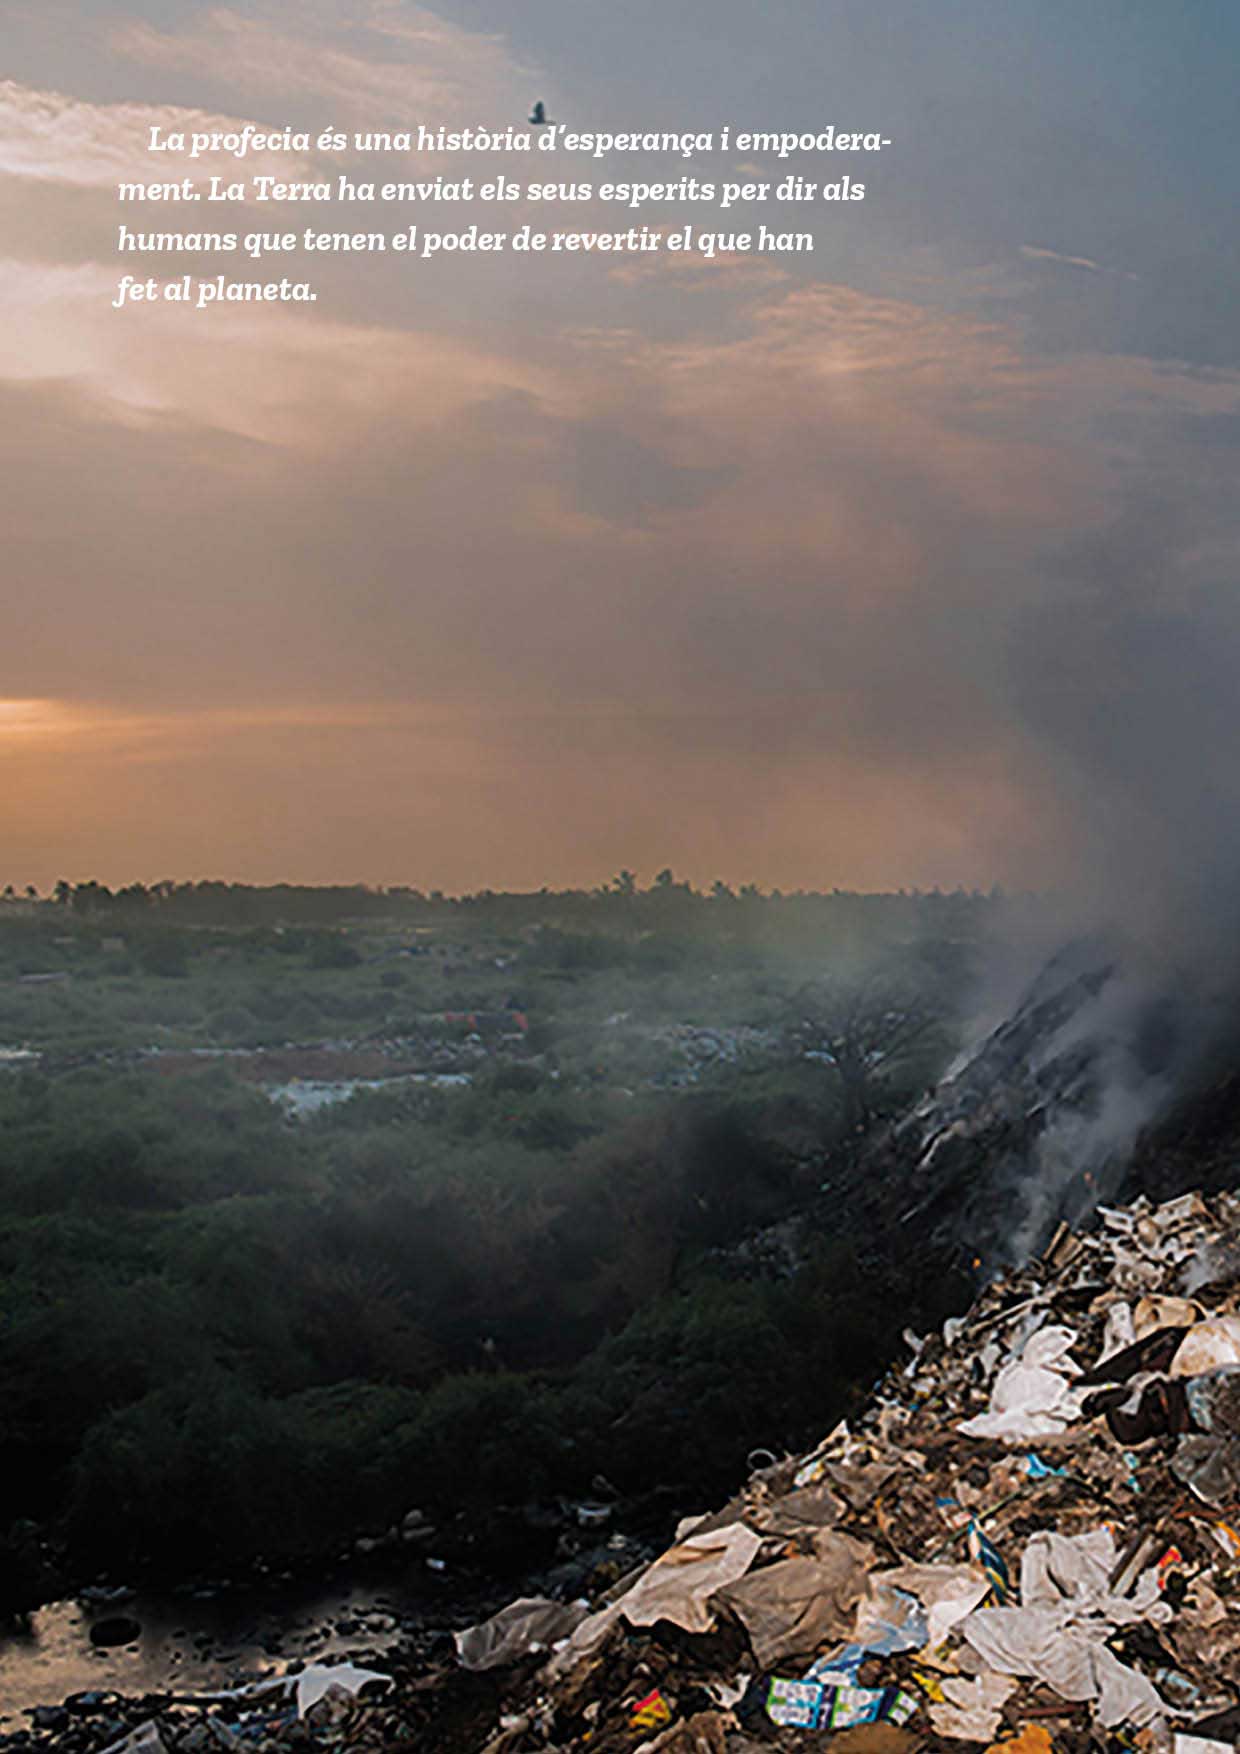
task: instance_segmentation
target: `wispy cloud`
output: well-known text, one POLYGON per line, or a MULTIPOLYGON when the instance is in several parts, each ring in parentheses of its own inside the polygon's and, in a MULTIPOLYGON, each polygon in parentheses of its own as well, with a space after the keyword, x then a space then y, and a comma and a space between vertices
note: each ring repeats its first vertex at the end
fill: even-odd
POLYGON ((115 29, 110 42, 117 53, 154 68, 186 70, 265 97, 310 99, 330 107, 334 117, 364 121, 379 128, 446 122, 504 124, 521 120, 535 73, 512 54, 503 37, 467 31, 423 7, 372 0, 347 0, 329 10, 311 7, 309 19, 298 18, 296 31, 222 5, 208 8, 182 30, 163 30, 144 22, 129 21, 115 29))
POLYGON ((1117 275, 1130 280, 1137 280, 1138 276, 1124 270, 1107 267, 1087 257, 1061 253, 1044 247, 1022 244, 1019 248, 1019 254, 1029 260, 1044 261, 1103 275, 1117 275))
POLYGON ((397 410, 406 433, 433 428, 477 403, 502 394, 553 395, 548 373, 518 359, 452 338, 307 318, 304 307, 220 305, 203 311, 161 301, 114 310, 110 303, 120 269, 104 264, 38 264, 0 258, 0 382, 70 382, 90 404, 94 415, 134 425, 161 423, 167 428, 215 430, 303 452, 337 448, 397 410))
POLYGON ((1091 272, 1100 273, 1104 271, 1098 263, 1086 257, 1063 254, 1046 248, 1022 244, 1019 248, 1019 253, 1029 259, 1050 261, 1087 270, 1091 272))
MULTIPOLYGON (((222 153, 205 153, 191 163, 180 155, 153 154, 147 150, 152 125, 164 132, 229 133, 245 126, 237 118, 184 107, 142 103, 94 104, 54 91, 29 88, 10 80, 0 81, 0 175, 85 188, 114 189, 120 181, 178 181, 189 172, 199 181, 211 174, 236 173, 237 160, 222 153)), ((301 155, 254 153, 246 159, 246 174, 300 175, 307 162, 301 155)))

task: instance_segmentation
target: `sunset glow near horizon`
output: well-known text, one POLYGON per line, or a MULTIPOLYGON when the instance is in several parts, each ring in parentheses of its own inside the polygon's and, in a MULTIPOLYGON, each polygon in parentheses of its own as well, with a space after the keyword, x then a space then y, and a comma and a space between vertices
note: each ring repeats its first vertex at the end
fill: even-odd
MULTIPOLYGON (((1149 653, 1240 652, 1236 462, 1240 433, 1240 241, 1233 215, 1240 15, 1221 0, 1200 0, 1189 18, 1154 4, 970 0, 798 0, 760 11, 730 1, 590 10, 564 0, 310 3, 290 19, 273 0, 44 0, 6 8, 0 88, 0 477, 7 591, 0 668, 3 883, 182 879, 399 884, 452 891, 599 884, 620 868, 792 888, 1025 887, 1058 880, 1087 852, 1098 821, 1147 808, 1132 773, 1110 750, 1148 698, 1149 653), (892 139, 861 203, 813 212, 814 253, 793 258, 321 259, 317 305, 193 309, 109 305, 116 279, 117 180, 166 174, 144 149, 151 126, 508 126, 537 95, 576 125, 657 128, 875 126, 892 139)), ((246 229, 300 225, 273 208, 248 211, 246 229)), ((654 178, 686 167, 647 158, 623 170, 654 178)), ((462 170, 405 160, 402 175, 462 170)), ((187 223, 152 207, 144 226, 187 223)))

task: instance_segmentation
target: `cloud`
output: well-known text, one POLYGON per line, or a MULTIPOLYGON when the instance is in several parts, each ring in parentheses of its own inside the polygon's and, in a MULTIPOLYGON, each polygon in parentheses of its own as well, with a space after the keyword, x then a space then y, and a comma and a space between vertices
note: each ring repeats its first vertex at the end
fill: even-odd
MULTIPOLYGON (((8 845, 41 881, 88 866, 105 879, 207 871, 472 884, 594 880, 625 863, 773 883, 1035 881, 1088 846, 1090 818, 1121 817, 1157 745, 1124 762, 1098 747, 1085 696, 1095 669, 1119 723, 1128 660, 1159 694, 1158 638, 1195 668, 1198 654, 1140 561, 1154 546, 1132 521, 1141 498, 1159 506, 1164 574, 1192 598, 1236 557, 1225 443, 1240 403, 1239 378, 1123 354, 1033 352, 1015 271, 976 267, 948 283, 925 258, 899 298, 828 279, 761 261, 531 264, 516 297, 506 263, 421 266, 384 258, 317 265, 318 306, 188 309, 161 302, 112 311, 111 185, 149 174, 148 127, 230 126, 207 108, 93 103, 8 83, 0 88, 0 176, 19 223, 0 269, 0 513, 21 602, 0 656, 8 845), (35 246, 33 200, 54 215, 35 246)), ((304 7, 294 35, 271 9, 195 8, 179 30, 130 21, 111 40, 135 64, 270 118, 356 126, 519 119, 532 89, 555 96, 497 37, 468 32, 415 6, 304 7)), ((1218 672, 1230 672, 1229 618, 1212 597, 1218 672)), ((261 280, 281 271, 238 255, 209 269, 261 280)), ((1027 245, 1023 255, 1103 275, 1100 264, 1027 245)))
MULTIPOLYGON (((810 882, 1033 880, 1073 846, 1075 802, 1040 716, 1054 709, 1054 687, 1031 696, 1013 668, 1055 673, 1033 616, 1065 537, 1106 547, 1135 468, 1174 476, 1184 422, 1235 408, 1237 376, 1176 372, 1139 360, 1036 361, 1025 353, 1019 327, 824 285, 748 291, 727 333, 661 338, 618 324, 540 337, 536 360, 520 332, 473 337, 327 321, 287 311, 106 310, 96 270, 6 266, 0 495, 14 575, 57 582, 27 602, 0 666, 7 691, 91 708, 94 729, 62 744, 55 785, 29 739, 22 797, 58 796, 129 876, 142 874, 136 848, 181 846, 179 869, 257 870, 244 838, 273 788, 291 789, 262 838, 266 870, 340 876, 339 847, 393 880, 429 845, 444 884, 587 878, 654 855, 698 874, 810 882), (171 834, 157 810, 144 823, 131 773, 158 773, 159 799, 194 798, 196 824, 171 834), (1101 415, 1123 416, 1123 434, 1099 441, 1101 415), (305 794, 287 776, 314 772, 305 794)), ((1176 537, 1201 555, 1227 531, 1221 501, 1205 497, 1176 537)), ((1061 585, 1065 627, 1087 585, 1061 585)))
POLYGON ((1105 271, 1099 264, 1086 257, 1066 255, 1049 249, 1022 244, 1019 248, 1019 254, 1028 259, 1050 261, 1081 268, 1096 273, 1101 273, 1105 271))
MULTIPOLYGON (((34 264, 0 257, 0 382, 69 381, 90 404, 95 418, 179 428, 212 430, 299 450, 334 449, 399 406, 407 433, 434 426, 455 412, 499 393, 536 393, 545 375, 518 360, 449 339, 306 318, 305 307, 226 305, 200 310, 161 301, 111 308, 122 266, 34 264)), ((246 274, 232 258, 225 258, 230 279, 246 274)), ((142 257, 139 273, 159 265, 142 257)))
POLYGON ((1018 253, 1026 259, 1050 262, 1085 270, 1092 273, 1107 275, 1117 275, 1127 280, 1136 281, 1141 277, 1133 273, 1104 266, 1087 257, 1064 254, 1045 248, 1021 244, 1018 253))
MULTIPOLYGON (((0 176, 114 192, 121 181, 179 181, 188 173, 204 183, 209 174, 237 174, 237 159, 223 153, 205 153, 191 163, 180 156, 148 152, 150 130, 219 133, 234 132, 245 125, 236 118, 184 107, 134 102, 104 105, 87 102, 61 93, 25 87, 11 80, 0 81, 0 176)), ((254 153, 245 162, 245 173, 289 177, 304 174, 307 160, 295 154, 254 153)))
POLYGON ((248 15, 224 6, 209 7, 182 30, 166 30, 132 19, 112 32, 111 47, 121 55, 159 70, 186 70, 265 99, 311 100, 320 111, 327 104, 336 118, 362 122, 378 128, 447 122, 502 124, 523 120, 528 91, 538 78, 534 70, 516 59, 502 37, 464 30, 427 9, 383 0, 351 0, 343 5, 310 7, 294 33, 265 17, 248 15))

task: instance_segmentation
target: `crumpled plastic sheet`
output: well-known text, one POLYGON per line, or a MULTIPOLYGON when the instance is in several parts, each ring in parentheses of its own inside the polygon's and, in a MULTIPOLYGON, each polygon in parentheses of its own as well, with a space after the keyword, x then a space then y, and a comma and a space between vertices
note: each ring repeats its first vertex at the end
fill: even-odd
POLYGON ((109 1744, 102 1754, 167 1754, 167 1746, 157 1724, 153 1719, 137 1726, 117 1740, 109 1744))
POLYGON ((826 1461, 825 1475, 838 1489, 854 1510, 863 1510, 900 1471, 896 1464, 888 1462, 861 1463, 842 1461, 826 1461))
POLYGON ((347 1664, 332 1666, 312 1664, 295 1676, 285 1678, 295 1683, 295 1695, 298 1714, 302 1718, 319 1702, 333 1692, 341 1691, 355 1696, 371 1683, 387 1688, 392 1685, 391 1677, 347 1664))
POLYGON ((899 1652, 922 1649, 929 1636, 927 1616, 915 1596, 893 1586, 879 1574, 872 1574, 858 1607, 851 1642, 816 1659, 805 1678, 828 1679, 837 1684, 856 1685, 856 1672, 868 1657, 893 1655, 899 1652))
POLYGON ((709 1598, 745 1575, 762 1545, 762 1537, 739 1522, 708 1533, 692 1535, 672 1547, 652 1563, 617 1605, 624 1617, 632 1627, 646 1627, 663 1618, 689 1632, 707 1632, 715 1624, 709 1598))
POLYGON ((782 1497, 761 1500, 748 1515, 748 1522, 765 1534, 793 1535, 808 1527, 831 1527, 838 1523, 845 1510, 844 1502, 829 1486, 820 1483, 794 1490, 782 1497))
POLYGON ((1037 1531, 1030 1539, 1021 1558, 1020 1602, 1023 1607, 1059 1606, 1066 1600, 1099 1600, 1107 1595, 1109 1580, 1118 1558, 1113 1537, 1108 1530, 1102 1529, 1075 1537, 1063 1536, 1052 1530, 1037 1531))
POLYGON ((299 1716, 303 1717, 319 1702, 334 1691, 356 1696, 369 1684, 386 1688, 392 1686, 392 1678, 377 1671, 366 1670, 347 1662, 336 1665, 310 1663, 297 1673, 272 1677, 230 1689, 199 1696, 214 1701, 259 1698, 272 1694, 293 1694, 299 1716))
POLYGON ((586 1617, 589 1608, 580 1602, 568 1605, 542 1597, 522 1597, 507 1605, 488 1620, 454 1633, 454 1641, 462 1667, 475 1672, 504 1666, 568 1637, 586 1617))
POLYGON ((1240 1436, 1240 1366, 1227 1366, 1187 1380, 1185 1390, 1187 1405, 1194 1426, 1200 1431, 1219 1436, 1240 1436))
POLYGON ((720 1592, 720 1600, 730 1606, 746 1627, 756 1660, 767 1669, 782 1657, 809 1654, 826 1642, 847 1637, 853 1625, 856 1607, 865 1590, 873 1549, 866 1543, 828 1529, 815 1536, 813 1556, 795 1557, 767 1566, 720 1592))
POLYGON ((1200 1435, 1181 1436, 1170 1470, 1203 1502, 1212 1506, 1225 1506, 1240 1497, 1240 1437, 1200 1435))
POLYGON ((1018 1358, 1011 1360, 999 1372, 992 1387, 990 1410, 956 1426, 963 1435, 1023 1442, 1060 1434, 1079 1416, 1080 1404, 1067 1379, 1080 1373, 1080 1367, 1067 1354, 1080 1337, 1074 1329, 1053 1323, 1031 1334, 1018 1358))
POLYGON ((1044 1530, 1031 1537, 1021 1561, 1021 1606, 976 1610, 961 1624, 964 1638, 990 1668, 1002 1674, 1040 1679, 1068 1702, 1094 1701, 1098 1720, 1109 1729, 1127 1723, 1142 1726, 1168 1714, 1168 1708, 1150 1681, 1118 1660, 1104 1642, 1118 1626, 1140 1622, 1165 1623, 1172 1611, 1160 1597, 1156 1567, 1148 1569, 1138 1580, 1131 1597, 1118 1597, 1108 1590, 1118 1555, 1109 1529, 1071 1537, 1044 1530))
POLYGON ((927 1641, 929 1634, 927 1619, 916 1596, 901 1589, 880 1575, 872 1575, 869 1580, 866 1592, 858 1606, 853 1634, 853 1642, 871 1654, 884 1655, 921 1648, 927 1641))
POLYGON ((999 1731, 1002 1707, 1017 1689, 1017 1682, 1005 1675, 987 1672, 969 1679, 954 1677, 944 1679, 941 1684, 944 1702, 930 1704, 929 1714, 935 1730, 940 1734, 951 1739, 983 1743, 992 1741, 999 1731))
POLYGON ((1169 1373, 1174 1377, 1194 1377, 1228 1365, 1240 1365, 1240 1315, 1215 1317, 1199 1323, 1189 1330, 1172 1360, 1169 1373))
POLYGON ((912 1564, 873 1575, 871 1585, 883 1584, 911 1593, 922 1603, 927 1615, 927 1637, 923 1642, 933 1648, 942 1643, 952 1628, 979 1606, 989 1592, 990 1582, 981 1570, 971 1565, 912 1564))
POLYGON ((1109 1308, 1106 1315, 1100 1358, 1100 1363, 1124 1351, 1134 1343, 1137 1337, 1135 1330, 1132 1308, 1126 1301, 1119 1301, 1109 1308))
POLYGON ((616 1602, 599 1609, 584 1619, 562 1646, 551 1657, 547 1666, 548 1679, 552 1679, 570 1670, 580 1659, 597 1651, 604 1643, 621 1617, 621 1602, 616 1602))
POLYGON ((1167 1714, 1168 1709, 1150 1681, 1118 1660, 1104 1643, 1109 1629, 1101 1623, 1090 1629, 1071 1623, 1060 1609, 998 1608, 978 1610, 964 1622, 962 1630, 967 1641, 985 1662, 1001 1673, 1042 1680, 1063 1699, 1074 1702, 1095 1701, 1099 1721, 1109 1729, 1125 1723, 1143 1726, 1167 1714))

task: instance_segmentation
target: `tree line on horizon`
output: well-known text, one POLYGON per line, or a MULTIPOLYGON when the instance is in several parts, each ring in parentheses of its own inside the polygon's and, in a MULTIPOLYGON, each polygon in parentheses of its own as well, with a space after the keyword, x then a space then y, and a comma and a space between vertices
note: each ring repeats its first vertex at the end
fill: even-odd
POLYGON ((215 879, 136 882, 113 888, 92 878, 76 883, 60 878, 45 895, 32 883, 20 890, 10 882, 0 892, 0 905, 24 904, 59 909, 81 918, 153 918, 169 923, 231 925, 332 923, 411 916, 424 919, 491 916, 499 923, 534 923, 551 908, 560 916, 595 920, 651 917, 659 922, 707 913, 717 916, 758 906, 792 909, 815 907, 852 911, 902 907, 913 911, 919 924, 926 915, 947 919, 952 912, 973 914, 1006 899, 1000 887, 885 891, 764 889, 752 881, 733 887, 720 878, 702 890, 665 867, 643 889, 635 872, 624 868, 608 882, 597 887, 516 891, 483 889, 458 895, 406 885, 258 885, 215 879))

